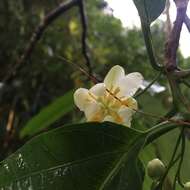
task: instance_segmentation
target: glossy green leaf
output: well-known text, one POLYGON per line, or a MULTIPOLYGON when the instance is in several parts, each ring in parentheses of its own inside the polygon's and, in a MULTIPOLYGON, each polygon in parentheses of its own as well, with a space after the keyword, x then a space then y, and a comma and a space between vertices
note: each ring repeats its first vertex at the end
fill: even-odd
POLYGON ((1 162, 0 169, 0 189, 29 190, 50 190, 54 189, 59 190, 136 190, 141 190, 143 181, 144 172, 143 167, 138 158, 138 154, 146 139, 146 133, 142 133, 133 129, 107 122, 102 123, 90 123, 67 126, 45 133, 34 138, 23 146, 22 148, 5 160, 1 162))
POLYGON ((63 96, 58 98, 52 103, 43 109, 35 116, 30 120, 28 122, 23 128, 20 133, 21 137, 23 137, 27 135, 33 135, 43 129, 44 129, 69 112, 74 108, 73 97, 73 91, 69 91, 63 96))
POLYGON ((157 18, 158 18, 163 11, 164 11, 166 0, 133 0, 136 6, 139 13, 139 15, 141 18, 141 20, 143 20, 148 23, 150 24, 152 22, 157 18))

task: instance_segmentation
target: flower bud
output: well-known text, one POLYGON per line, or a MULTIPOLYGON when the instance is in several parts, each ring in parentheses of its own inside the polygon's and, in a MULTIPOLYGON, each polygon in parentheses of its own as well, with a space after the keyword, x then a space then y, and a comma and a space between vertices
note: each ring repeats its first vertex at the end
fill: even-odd
POLYGON ((184 185, 184 190, 190 190, 190 182, 186 182, 184 185))
POLYGON ((156 158, 157 159, 154 159, 148 162, 147 168, 148 176, 154 180, 156 180, 160 179, 163 175, 165 171, 165 167, 164 164, 160 160, 156 158))

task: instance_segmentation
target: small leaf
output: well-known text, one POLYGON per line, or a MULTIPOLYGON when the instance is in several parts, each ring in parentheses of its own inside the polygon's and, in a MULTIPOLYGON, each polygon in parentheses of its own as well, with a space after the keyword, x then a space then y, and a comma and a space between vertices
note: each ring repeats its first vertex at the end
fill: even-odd
POLYGON ((140 19, 149 24, 159 17, 164 10, 165 6, 166 0, 133 0, 136 6, 139 13, 140 19))
POLYGON ((6 189, 23 190, 30 189, 51 190, 56 188, 56 190, 141 190, 143 181, 144 171, 141 163, 138 158, 139 152, 145 141, 147 134, 109 122, 105 122, 103 123, 89 123, 67 126, 50 131, 34 138, 23 146, 22 148, 5 160, 0 163, 0 189, 6 189))
POLYGON ((30 120, 26 124, 21 131, 20 136, 23 137, 27 135, 33 135, 43 129, 44 129, 69 112, 74 108, 73 97, 73 91, 69 91, 63 96, 58 98, 52 103, 43 109, 35 116, 30 120))

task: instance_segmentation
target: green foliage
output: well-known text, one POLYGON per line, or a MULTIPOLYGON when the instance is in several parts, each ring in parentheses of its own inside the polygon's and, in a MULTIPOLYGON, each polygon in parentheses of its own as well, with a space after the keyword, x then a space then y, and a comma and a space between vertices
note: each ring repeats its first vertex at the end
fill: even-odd
MULTIPOLYGON (((132 129, 111 123, 88 123, 64 126, 48 132, 43 133, 58 120, 62 123, 73 123, 80 120, 81 114, 74 111, 72 89, 83 86, 88 87, 92 85, 88 77, 84 75, 71 62, 83 67, 87 70, 81 48, 81 39, 82 29, 78 9, 74 8, 57 19, 46 31, 36 47, 32 55, 16 74, 12 83, 5 86, 5 92, 0 93, 0 112, 1 116, 0 125, 0 142, 1 148, 0 153, 2 161, 0 168, 0 189, 12 189, 16 190, 35 189, 46 189, 87 190, 98 190, 102 189, 115 190, 147 190, 151 188, 152 180, 147 175, 143 167, 151 160, 158 156, 168 167, 175 143, 180 131, 175 130, 166 135, 167 132, 182 125, 160 126, 159 130, 151 131, 152 126, 161 121, 159 117, 165 117, 172 107, 172 98, 166 78, 163 73, 158 82, 166 88, 165 92, 157 94, 144 93, 137 99, 140 111, 136 113, 132 123, 132 129), (25 143, 22 137, 35 135, 40 132, 41 134, 25 144, 22 148, 17 149, 25 143), (58 60, 57 55, 63 56, 72 62, 58 60), (13 122, 11 132, 7 127, 13 122), (145 142, 152 143, 143 148, 145 142), (11 122, 12 112, 14 116, 11 122), (166 134, 157 140, 162 134, 166 134)), ((164 32, 165 24, 161 22, 153 23, 163 11, 165 6, 165 0, 134 0, 140 16, 145 43, 148 51, 147 55, 141 32, 138 28, 131 29, 122 27, 122 23, 111 15, 105 13, 106 3, 101 0, 87 0, 86 5, 88 20, 88 45, 93 71, 99 79, 103 78, 112 65, 118 64, 124 67, 128 73, 135 71, 141 72, 146 81, 151 81, 164 61, 164 32), (156 50, 156 60, 153 45, 156 50), (149 64, 148 55, 150 60, 152 65, 149 64)), ((1 48, 0 55, 1 69, 0 73, 1 81, 7 76, 11 67, 15 64, 27 45, 31 35, 46 13, 48 13, 59 4, 61 0, 52 0, 30 1, 14 0, 10 1, 2 0, 0 4, 0 34, 1 48)), ((190 179, 189 149, 190 143, 186 141, 186 146, 181 175, 184 182, 190 179)), ((173 181, 178 167, 177 162, 168 174, 164 190, 171 190, 173 181)), ((189 59, 185 59, 178 51, 178 61, 183 68, 188 68, 189 59)), ((181 85, 182 92, 187 101, 190 94, 187 86, 181 85)), ((184 134, 188 136, 188 130, 184 134)), ((177 190, 181 190, 178 184, 177 190)))
POLYGON ((128 190, 141 190, 144 174, 142 165, 137 157, 142 146, 144 144, 146 135, 135 130, 111 123, 106 122, 104 123, 90 123, 66 126, 41 135, 36 137, 25 145, 15 153, 2 162, 0 168, 0 187, 4 189, 11 188, 15 190, 38 189, 43 189, 47 190, 56 187, 57 190, 74 190, 78 189, 89 190, 108 189, 119 190, 123 189, 128 190))
POLYGON ((61 117, 73 110, 74 106, 73 99, 73 91, 69 91, 71 92, 67 92, 64 96, 60 97, 55 100, 51 104, 44 108, 35 116, 29 121, 27 123, 23 128, 21 131, 20 136, 23 137, 29 135, 33 135, 37 133, 41 130, 46 128, 56 121, 61 117))

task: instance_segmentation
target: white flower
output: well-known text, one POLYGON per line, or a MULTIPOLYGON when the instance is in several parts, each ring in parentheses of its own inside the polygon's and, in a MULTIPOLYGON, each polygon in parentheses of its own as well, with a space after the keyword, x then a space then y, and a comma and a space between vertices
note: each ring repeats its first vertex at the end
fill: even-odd
POLYGON ((106 76, 103 83, 99 83, 94 86, 88 90, 89 89, 81 88, 77 89, 74 94, 74 99, 75 103, 80 110, 84 111, 87 121, 99 121, 97 122, 109 121, 114 122, 125 125, 129 127, 131 126, 131 122, 132 116, 137 108, 137 104, 136 100, 132 97, 138 89, 142 83, 143 79, 142 75, 140 73, 136 72, 126 75, 124 70, 121 66, 117 65, 112 67, 106 76))

